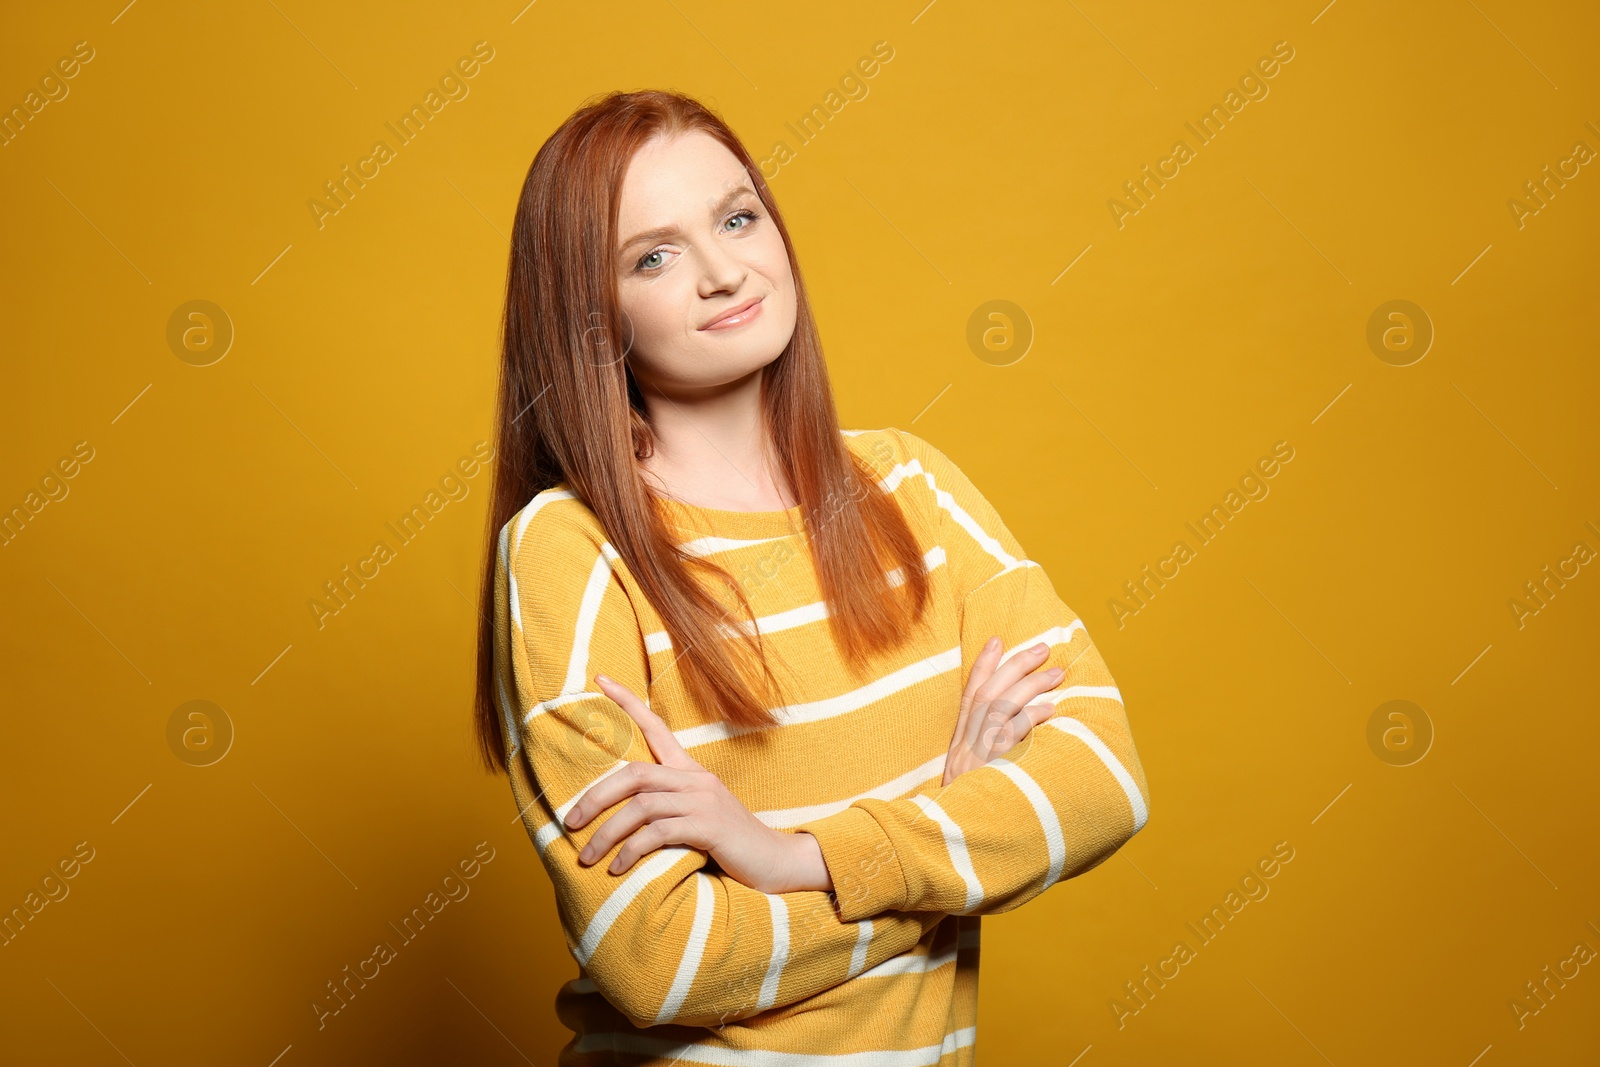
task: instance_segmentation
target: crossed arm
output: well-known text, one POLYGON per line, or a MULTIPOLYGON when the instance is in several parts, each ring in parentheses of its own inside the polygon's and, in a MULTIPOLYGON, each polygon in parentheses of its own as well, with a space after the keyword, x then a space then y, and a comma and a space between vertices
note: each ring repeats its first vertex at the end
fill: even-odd
POLYGON ((603 672, 633 693, 647 693, 647 656, 637 618, 615 573, 621 561, 593 532, 553 514, 503 529, 497 577, 497 659, 516 799, 553 884, 570 949, 603 994, 638 1027, 668 1022, 709 1027, 803 1000, 910 949, 947 914, 990 914, 1015 909, 1057 882, 1094 868, 1143 826, 1148 816, 1148 791, 1117 689, 1087 632, 965 475, 931 445, 902 433, 902 461, 884 482, 891 491, 901 478, 916 478, 961 600, 961 663, 974 663, 990 633, 1001 635, 1006 660, 1041 642, 1050 647, 1046 663, 1065 670, 1056 689, 1033 702, 1053 702, 1057 711, 1010 752, 941 786, 894 801, 862 798, 841 812, 794 828, 813 836, 834 890, 762 893, 707 865, 704 851, 679 847, 657 848, 618 878, 601 861, 581 863, 578 854, 627 798, 568 829, 563 817, 591 786, 635 760, 651 760, 650 746, 636 722, 589 682, 603 672))
POLYGON ((625 806, 620 800, 571 830, 563 817, 594 783, 635 761, 652 759, 640 728, 609 698, 585 684, 601 672, 637 694, 647 692, 647 660, 639 623, 612 569, 615 554, 580 527, 553 515, 538 516, 512 552, 515 522, 502 531, 496 583, 496 661, 514 797, 552 883, 570 951, 602 994, 637 1027, 668 1023, 713 1026, 805 999, 914 948, 944 914, 905 911, 840 922, 829 892, 762 893, 707 865, 707 853, 682 846, 656 849, 619 877, 608 872, 605 857, 586 865, 578 855, 598 828, 625 806))
POLYGON ((1060 667, 1064 672, 1056 688, 1033 701, 1054 703, 1056 711, 1009 753, 963 774, 945 786, 896 800, 863 799, 841 812, 797 827, 817 837, 833 879, 843 922, 882 912, 932 910, 960 914, 994 914, 1016 909, 1059 881, 1084 873, 1108 858, 1144 825, 1148 817, 1148 789, 1117 687, 1081 620, 1060 600, 1043 570, 1029 559, 993 508, 958 467, 932 445, 903 432, 904 458, 891 477, 921 479, 920 499, 937 512, 929 519, 938 533, 961 604, 961 662, 973 663, 992 633, 1003 638, 1002 663, 1043 642, 1050 650, 1041 668, 1060 667))

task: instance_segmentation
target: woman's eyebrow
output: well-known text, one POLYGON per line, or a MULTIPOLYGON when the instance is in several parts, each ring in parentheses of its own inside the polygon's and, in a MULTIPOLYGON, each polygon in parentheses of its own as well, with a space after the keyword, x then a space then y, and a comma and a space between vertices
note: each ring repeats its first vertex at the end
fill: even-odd
MULTIPOLYGON (((641 231, 618 247, 618 256, 622 255, 636 245, 676 235, 681 229, 675 224, 641 231)), ((719 214, 733 202, 745 195, 755 195, 753 190, 747 185, 743 185, 729 192, 712 208, 711 215, 719 214)))

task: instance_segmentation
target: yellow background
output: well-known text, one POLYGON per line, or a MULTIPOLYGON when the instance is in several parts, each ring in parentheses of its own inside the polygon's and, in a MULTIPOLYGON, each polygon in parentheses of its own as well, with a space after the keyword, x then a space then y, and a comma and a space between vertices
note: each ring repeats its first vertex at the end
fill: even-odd
POLYGON ((524 171, 548 133, 588 96, 615 88, 679 87, 718 107, 760 160, 782 139, 794 154, 772 177, 814 299, 845 426, 909 428, 961 463, 1087 624, 1120 684, 1153 793, 1151 823, 1106 865, 985 926, 979 1042, 983 1063, 1569 1064, 1600 1055, 1600 968, 1593 960, 1520 1026, 1508 1003, 1584 943, 1600 950, 1594 674, 1600 580, 1591 561, 1521 627, 1507 603, 1596 534, 1596 163, 1520 225, 1507 203, 1581 141, 1600 151, 1594 8, 1577 4, 1183 4, 865 5, 562 4, 171 5, 17 8, 0 38, 0 103, 9 110, 81 39, 96 55, 0 154, 6 220, 1 505, 9 511, 82 440, 95 454, 0 554, 6 618, 3 908, 16 907, 83 840, 95 855, 0 955, 8 1061, 48 1063, 551 1063, 567 1036, 551 1011, 556 987, 572 975, 547 881, 502 780, 482 776, 470 758, 468 717, 486 473, 321 629, 307 604, 489 435, 508 232, 524 171), (482 39, 495 58, 320 230, 307 204, 482 39), (320 1032, 310 1004, 483 841, 495 852, 470 887, 320 1032), (1282 40, 1295 51, 1254 101, 1120 229, 1107 205, 1282 40), (1120 1028, 1110 1005, 1281 840, 1296 851, 1269 886, 1120 1028), (194 367, 167 346, 168 317, 194 298, 220 305, 237 332, 224 359, 194 367), (1424 359, 1393 367, 1367 346, 1368 316, 1396 298, 1421 307, 1437 334, 1424 359), (190 767, 168 746, 168 720, 191 699, 222 707, 236 734, 223 760, 190 767), (1420 762, 1395 767, 1368 745, 1368 719, 1390 699, 1419 705, 1435 735, 1420 762), (969 318, 988 300, 1013 301, 1035 333, 1025 357, 998 367, 967 346, 969 318), (1186 531, 1281 439, 1295 455, 1210 545, 1186 531), (789 131, 880 40, 895 54, 808 145, 789 131), (1183 538, 1196 557, 1121 627, 1107 604, 1183 538))

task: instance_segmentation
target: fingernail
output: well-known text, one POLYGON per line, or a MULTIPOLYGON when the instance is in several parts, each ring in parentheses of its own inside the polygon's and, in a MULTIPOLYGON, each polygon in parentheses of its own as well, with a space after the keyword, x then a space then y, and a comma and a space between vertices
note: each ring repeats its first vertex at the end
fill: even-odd
POLYGON ((1047 653, 1048 651, 1048 645, 1041 643, 1029 650, 1036 654, 1047 653))
POLYGON ((577 813, 575 809, 568 812, 563 820, 566 826, 570 827, 574 826, 577 818, 577 813))
POLYGON ((586 845, 579 855, 580 862, 587 863, 590 861, 592 855, 588 846, 586 845))
POLYGON ((985 651, 992 651, 999 646, 999 642, 1000 640, 998 636, 992 636, 986 644, 985 651))
POLYGON ((1047 675, 1053 678, 1058 678, 1064 674, 1064 669, 1060 667, 1056 667, 1050 669, 1047 673, 1047 675))
POLYGON ((602 685, 608 685, 612 684, 612 679, 605 675, 601 674, 597 674, 595 677, 597 682, 602 685))

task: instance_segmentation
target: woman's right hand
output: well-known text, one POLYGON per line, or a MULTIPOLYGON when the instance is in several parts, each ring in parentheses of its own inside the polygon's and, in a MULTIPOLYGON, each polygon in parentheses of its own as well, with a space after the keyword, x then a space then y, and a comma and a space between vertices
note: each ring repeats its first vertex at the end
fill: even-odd
POLYGON ((1055 687, 1064 673, 1060 667, 1032 674, 1048 655, 1048 646, 1041 644, 1017 654, 997 670, 1001 652, 1000 638, 992 637, 975 662, 962 697, 959 717, 945 765, 942 785, 948 785, 963 772, 979 767, 1016 746, 1036 725, 1049 719, 1056 709, 1053 704, 1028 705, 1031 699, 1055 687))

